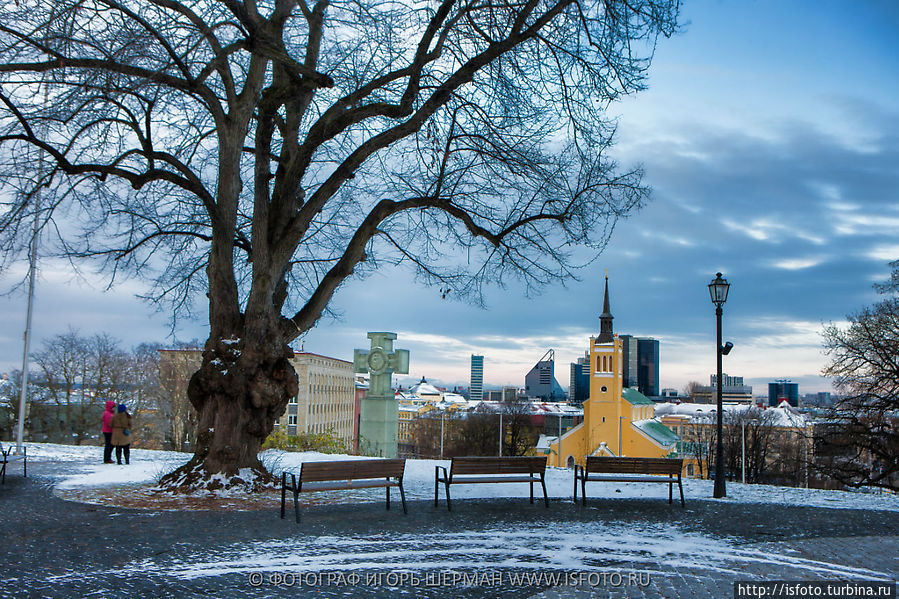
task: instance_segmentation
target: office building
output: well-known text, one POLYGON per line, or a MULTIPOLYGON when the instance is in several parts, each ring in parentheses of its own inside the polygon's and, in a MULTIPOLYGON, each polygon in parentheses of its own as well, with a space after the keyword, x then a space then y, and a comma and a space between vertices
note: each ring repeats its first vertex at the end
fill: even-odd
POLYGON ((622 345, 622 379, 624 388, 638 388, 638 344, 637 339, 630 335, 618 335, 622 345))
POLYGON ((483 378, 484 356, 480 355, 471 355, 470 393, 470 401, 479 401, 483 400, 483 378))
POLYGON ((637 359, 638 363, 637 372, 637 388, 642 395, 649 397, 658 396, 660 388, 659 379, 659 341, 651 338, 637 338, 637 359))
POLYGON ((798 383, 794 383, 786 379, 781 379, 768 384, 768 399, 769 406, 778 406, 782 401, 787 400, 792 407, 799 407, 799 388, 798 383))
POLYGON ((590 382, 589 373, 589 357, 585 356, 570 364, 570 372, 569 401, 577 404, 581 404, 589 398, 589 386, 590 382))
POLYGON ((525 393, 528 397, 535 398, 539 398, 548 401, 557 401, 566 399, 566 394, 554 377, 554 350, 550 349, 546 353, 527 374, 525 378, 525 393))
MULTIPOLYGON (((744 386, 744 380, 742 376, 731 376, 726 373, 722 373, 722 386, 733 387, 744 386)), ((714 387, 717 385, 717 375, 713 373, 710 377, 710 385, 714 387)))

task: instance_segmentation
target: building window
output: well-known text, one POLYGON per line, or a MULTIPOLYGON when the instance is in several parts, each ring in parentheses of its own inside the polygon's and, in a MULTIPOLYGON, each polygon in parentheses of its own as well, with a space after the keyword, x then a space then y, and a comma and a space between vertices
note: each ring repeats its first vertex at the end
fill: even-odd
POLYGON ((606 386, 602 386, 601 388, 601 392, 604 393, 606 393, 608 390, 606 386))
POLYGON ((294 405, 298 404, 298 400, 297 396, 294 396, 290 398, 288 403, 294 405))
POLYGON ((288 415, 288 425, 292 426, 296 426, 297 424, 297 416, 295 415, 288 415))

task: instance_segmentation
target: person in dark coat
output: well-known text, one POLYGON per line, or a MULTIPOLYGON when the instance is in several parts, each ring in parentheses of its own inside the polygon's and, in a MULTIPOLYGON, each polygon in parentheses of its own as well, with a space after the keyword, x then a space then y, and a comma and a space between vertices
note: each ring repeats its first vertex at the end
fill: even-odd
POLYGON ((116 401, 108 400, 105 405, 105 410, 102 417, 102 426, 101 430, 104 438, 104 453, 103 464, 109 464, 113 463, 111 456, 113 448, 112 437, 113 430, 112 427, 112 421, 115 414, 116 406, 116 401))
POLYGON ((130 431, 132 424, 132 416, 127 412, 127 408, 125 404, 118 404, 118 411, 112 419, 112 443, 115 447, 116 459, 117 463, 121 466, 123 454, 126 465, 130 463, 130 431))

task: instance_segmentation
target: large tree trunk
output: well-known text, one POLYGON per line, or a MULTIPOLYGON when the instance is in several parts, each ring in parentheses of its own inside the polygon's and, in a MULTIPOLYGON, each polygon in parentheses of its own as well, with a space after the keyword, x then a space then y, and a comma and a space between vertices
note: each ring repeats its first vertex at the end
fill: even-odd
POLYGON ((286 343, 262 339, 233 339, 209 341, 203 355, 202 367, 192 376, 188 389, 188 397, 199 415, 194 456, 188 463, 162 478, 159 487, 175 491, 218 490, 235 488, 256 491, 274 484, 274 478, 268 473, 258 457, 261 446, 274 427, 274 422, 284 411, 289 399, 297 394, 298 380, 290 361, 293 352, 286 343))

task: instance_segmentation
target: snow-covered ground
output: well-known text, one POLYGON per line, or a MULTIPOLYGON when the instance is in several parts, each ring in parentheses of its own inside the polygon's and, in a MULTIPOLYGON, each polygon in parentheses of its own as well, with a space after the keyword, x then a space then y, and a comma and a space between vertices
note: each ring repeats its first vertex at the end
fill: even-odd
MULTIPOLYGON (((855 556, 856 539, 811 539, 807 546, 802 539, 747 544, 740 540, 684 526, 680 523, 598 518, 592 521, 534 522, 526 527, 510 528, 488 520, 465 528, 415 533, 344 534, 306 535, 298 528, 298 535, 215 545, 186 544, 175 551, 134 557, 112 566, 100 562, 89 568, 75 568, 44 580, 49 584, 73 588, 105 581, 119 589, 142 580, 164 585, 176 582, 203 588, 227 577, 244 577, 253 586, 308 587, 344 597, 354 585, 395 588, 399 594, 413 594, 433 581, 444 587, 484 587, 495 597, 498 580, 503 589, 519 586, 563 587, 568 585, 616 587, 615 576, 639 576, 638 585, 648 585, 656 594, 690 596, 714 596, 716 581, 757 579, 794 580, 811 579, 892 581, 899 570, 899 560, 887 557, 869 562, 855 556)), ((136 484, 150 486, 163 474, 188 460, 190 454, 134 449, 129 466, 101 465, 102 448, 31 444, 27 452, 31 460, 56 463, 45 471, 57 488, 76 493, 132 488, 136 484)), ((728 497, 719 502, 788 505, 899 511, 899 496, 841 492, 728 483, 728 497)), ((407 460, 404 482, 409 499, 432 499, 435 465, 449 465, 447 460, 407 460)), ((667 485, 592 483, 588 488, 590 497, 667 498, 667 485)), ((268 451, 260 456, 271 472, 298 470, 301 462, 352 458, 356 456, 268 451)), ((527 484, 459 486, 453 493, 456 498, 527 497, 527 484)), ((547 485, 551 498, 571 498, 572 474, 568 469, 548 468, 547 485)), ((314 503, 384 501, 381 492, 338 492, 314 503)), ((711 481, 686 480, 684 485, 688 509, 692 500, 712 497, 711 481)), ((878 547, 891 539, 874 537, 865 547, 878 547)), ((447 593, 428 596, 454 596, 450 588, 447 593)), ((143 511, 149 518, 159 512, 143 511)), ((880 534, 875 529, 862 534, 880 534)))
MULTIPOLYGON (((58 476, 57 488, 63 490, 152 483, 167 472, 186 462, 191 454, 177 452, 135 449, 131 453, 131 465, 124 466, 102 464, 102 447, 47 444, 28 444, 28 459, 66 463, 71 466, 58 476)), ((797 505, 811 507, 899 511, 899 496, 887 493, 877 494, 744 484, 727 482, 727 498, 717 501, 777 505, 797 505)), ((411 499, 433 498, 435 465, 449 466, 449 460, 407 460, 404 481, 407 497, 411 499)), ((638 483, 589 483, 587 497, 643 498, 667 498, 667 485, 638 483)), ((301 463, 307 461, 360 459, 356 456, 270 450, 261 453, 262 462, 273 472, 298 471, 301 463)), ((464 485, 453 487, 453 498, 522 497, 528 494, 528 484, 497 484, 493 485, 464 485)), ((548 468, 546 476, 548 495, 554 498, 571 497, 573 485, 571 469, 548 468)), ((698 498, 710 499, 712 495, 712 481, 685 479, 684 490, 687 500, 698 498)), ((346 501, 347 497, 380 501, 381 492, 338 493, 334 501, 346 501)))

